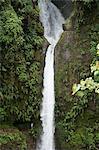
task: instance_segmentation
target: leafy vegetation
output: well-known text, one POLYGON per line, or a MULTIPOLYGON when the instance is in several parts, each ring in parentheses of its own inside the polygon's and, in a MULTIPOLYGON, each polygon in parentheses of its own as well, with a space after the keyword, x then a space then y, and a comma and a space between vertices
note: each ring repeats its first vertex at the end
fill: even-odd
MULTIPOLYGON (((0 54, 1 54, 0 58, 1 62, 0 61, 1 74, 0 79, 1 77, 0 98, 0 123, 10 124, 18 126, 18 124, 24 123, 28 122, 28 128, 30 128, 30 123, 33 122, 33 132, 35 132, 35 128, 39 128, 39 116, 40 106, 42 94, 41 95, 42 81, 43 56, 42 53, 43 33, 43 29, 39 21, 39 10, 37 4, 32 2, 31 0, 0 0, 0 54)), ((4 132, 0 130, 1 134, 0 140, 2 145, 5 145, 4 149, 6 149, 7 145, 16 149, 17 147, 21 150, 26 149, 26 143, 25 145, 26 139, 23 139, 24 135, 21 136, 21 133, 15 131, 4 132)))
POLYGON ((97 57, 94 59, 92 64, 91 65, 91 70, 92 76, 88 78, 87 77, 84 81, 83 78, 78 85, 76 84, 73 85, 73 96, 77 91, 79 96, 83 96, 85 94, 82 92, 87 90, 87 89, 91 92, 93 92, 94 90, 94 92, 99 94, 99 60, 98 62, 99 58, 99 43, 97 46, 97 57))
POLYGON ((1 88, 1 107, 2 119, 6 121, 9 120, 15 121, 18 120, 25 121, 29 121, 37 119, 39 116, 39 112, 40 96, 41 94, 40 89, 42 80, 41 79, 41 68, 42 68, 40 60, 39 60, 35 57, 35 53, 41 53, 40 51, 42 47, 42 43, 43 41, 42 36, 42 32, 43 30, 40 23, 38 20, 39 14, 38 16, 39 11, 37 6, 35 4, 35 9, 32 5, 32 1, 30 0, 17 0, 19 1, 13 0, 9 1, 3 0, 5 1, 0 1, 0 38, 1 60, 1 79, 2 83, 1 88))
POLYGON ((4 146, 5 148, 8 144, 8 150, 9 148, 13 150, 13 149, 17 147, 18 149, 22 150, 26 150, 27 146, 26 142, 26 138, 25 135, 22 134, 19 130, 15 129, 6 128, 5 130, 1 129, 0 134, 0 146, 2 150, 4 146))

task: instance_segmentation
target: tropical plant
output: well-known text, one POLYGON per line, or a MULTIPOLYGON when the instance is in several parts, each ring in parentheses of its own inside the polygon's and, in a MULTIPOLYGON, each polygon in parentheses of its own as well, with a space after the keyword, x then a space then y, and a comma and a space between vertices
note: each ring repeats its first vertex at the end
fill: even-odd
POLYGON ((90 67, 91 69, 91 76, 90 77, 85 79, 84 81, 83 78, 80 82, 80 84, 74 84, 73 87, 73 91, 72 95, 76 94, 76 92, 79 96, 83 96, 84 95, 84 91, 87 90, 91 91, 89 92, 93 92, 93 91, 98 94, 99 94, 99 43, 97 46, 97 52, 96 57, 93 61, 90 67))

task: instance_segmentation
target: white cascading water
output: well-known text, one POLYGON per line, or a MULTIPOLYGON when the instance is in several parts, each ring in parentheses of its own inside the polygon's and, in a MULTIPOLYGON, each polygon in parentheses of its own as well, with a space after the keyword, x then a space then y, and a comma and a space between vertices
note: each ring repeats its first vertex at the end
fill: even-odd
POLYGON ((54 49, 63 31, 62 24, 64 23, 64 19, 61 14, 57 7, 49 0, 39 0, 40 17, 40 21, 41 21, 44 27, 44 36, 50 44, 47 50, 45 61, 44 73, 43 86, 44 87, 43 92, 43 97, 41 113, 41 118, 43 130, 43 132, 41 136, 41 142, 38 147, 40 147, 36 149, 43 150, 55 150, 54 139, 54 106, 55 102, 54 87, 54 49))

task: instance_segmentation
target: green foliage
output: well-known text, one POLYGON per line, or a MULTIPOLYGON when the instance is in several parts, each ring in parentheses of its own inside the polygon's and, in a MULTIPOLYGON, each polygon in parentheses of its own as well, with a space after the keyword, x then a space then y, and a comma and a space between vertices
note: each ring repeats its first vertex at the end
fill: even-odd
POLYGON ((31 128, 29 134, 30 132, 30 136, 31 134, 33 138, 37 140, 38 136, 40 135, 41 131, 40 127, 36 126, 38 127, 33 127, 31 128))
POLYGON ((7 115, 5 110, 3 110, 5 109, 0 107, 0 122, 5 120, 5 118, 7 115))
POLYGON ((42 61, 41 59, 40 61, 43 38, 43 29, 41 25, 38 21, 39 17, 39 11, 37 6, 33 7, 32 2, 31 0, 8 0, 10 1, 2 0, 4 1, 0 1, 0 39, 1 61, 1 83, 2 81, 1 88, 1 102, 0 100, 1 105, 0 112, 2 121, 12 121, 10 122, 19 121, 29 121, 29 122, 37 120, 39 117, 39 109, 41 98, 41 91, 42 81, 41 76, 42 64, 41 66, 42 61), (39 59, 37 58, 36 53, 38 53, 39 57, 39 59))
MULTIPOLYGON (((97 57, 95 61, 93 61, 93 63, 91 65, 91 73, 93 73, 93 77, 86 78, 84 81, 83 78, 80 82, 80 84, 76 85, 78 84, 74 84, 73 87, 73 95, 77 92, 81 90, 81 91, 85 91, 87 89, 91 92, 96 91, 94 92, 99 94, 99 63, 98 58, 99 56, 98 55, 99 51, 98 46, 99 48, 99 44, 98 43, 97 50, 98 48, 97 53, 97 57)), ((81 92, 82 94, 83 95, 79 95, 81 96, 85 95, 81 92)))
POLYGON ((96 143, 99 143, 99 133, 96 133, 95 138, 96 143))
POLYGON ((22 150, 25 150, 27 147, 25 135, 22 134, 22 133, 15 129, 11 129, 13 130, 10 129, 7 131, 7 128, 6 131, 1 130, 0 133, 0 147, 4 147, 3 146, 8 144, 11 145, 10 150, 13 146, 13 149, 15 147, 16 148, 17 147, 22 150), (9 130, 11 131, 9 133, 9 130))
POLYGON ((83 128, 77 131, 77 132, 72 134, 71 139, 70 145, 71 144, 77 147, 77 146, 81 148, 82 147, 84 147, 89 150, 95 149, 95 141, 93 132, 91 128, 84 128, 83 130, 83 128))
POLYGON ((0 29, 1 30, 0 35, 0 41, 4 44, 8 45, 12 43, 14 44, 14 43, 19 46, 20 44, 21 46, 24 40, 22 36, 21 36, 23 32, 21 25, 22 25, 21 18, 18 18, 18 17, 16 13, 13 9, 14 8, 10 7, 5 10, 7 11, 2 11, 0 12, 0 16, 4 16, 2 17, 0 17, 1 26, 0 29))
MULTIPOLYGON (((95 2, 94 0, 81 0, 85 3, 83 4, 86 5, 89 7, 91 7, 91 4, 95 2)), ((96 1, 97 1, 98 0, 96 0, 96 1)))
MULTIPOLYGON (((93 57, 94 56, 95 58, 97 50, 96 49, 96 45, 97 45, 95 41, 91 41, 90 45, 91 43, 91 47, 90 51, 93 57)), ((92 36, 92 35, 91 34, 91 36, 92 36)))
MULTIPOLYGON (((98 15, 99 1, 97 0, 83 0, 79 1, 77 0, 73 0, 75 3, 76 8, 75 6, 76 10, 76 22, 75 29, 76 27, 77 31, 80 31, 80 27, 81 29, 82 25, 86 25, 86 24, 90 23, 90 24, 94 22, 95 18, 97 16, 98 19, 98 15), (97 15, 95 17, 94 14, 97 15)), ((93 36, 95 39, 94 35, 93 36)))
MULTIPOLYGON (((69 119, 73 120, 68 123, 68 120, 66 120, 68 127, 70 123, 76 119, 78 114, 80 114, 87 106, 89 101, 94 100, 94 101, 98 98, 95 98, 95 95, 99 94, 99 60, 98 62, 99 56, 99 43, 97 46, 97 54, 93 61, 91 65, 91 77, 87 78, 84 81, 83 78, 80 82, 80 84, 74 84, 73 87, 73 93, 71 94, 75 95, 75 93, 78 97, 78 101, 75 106, 73 106, 69 113, 69 119), (94 94, 95 93, 97 94, 94 94)), ((70 144, 75 146, 76 147, 80 147, 77 149, 84 147, 89 150, 96 149, 97 149, 97 145, 98 133, 99 127, 97 126, 96 125, 90 128, 85 128, 81 131, 80 129, 80 132, 78 131, 77 130, 75 134, 73 129, 73 134, 71 131, 73 128, 74 123, 73 123, 70 130, 69 135, 70 133, 70 144), (96 133, 97 131, 97 137, 96 135, 95 131, 96 133)), ((67 116, 66 117, 67 119, 67 116)))

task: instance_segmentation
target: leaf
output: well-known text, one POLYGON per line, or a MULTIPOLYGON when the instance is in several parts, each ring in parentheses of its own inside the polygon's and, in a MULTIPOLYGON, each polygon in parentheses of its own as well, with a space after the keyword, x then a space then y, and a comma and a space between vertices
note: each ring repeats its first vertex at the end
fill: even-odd
POLYGON ((91 65, 91 70, 92 74, 96 69, 96 66, 95 65, 91 65))
POLYGON ((96 48, 99 50, 99 43, 96 48))
POLYGON ((96 61, 96 69, 99 70, 99 61, 96 61))
POLYGON ((72 95, 74 95, 78 90, 79 92, 79 90, 81 86, 80 84, 76 85, 78 84, 74 84, 72 88, 73 92, 72 95))
POLYGON ((99 75, 99 71, 95 71, 94 73, 94 77, 95 76, 99 75))
POLYGON ((99 95, 99 88, 97 89, 95 89, 95 93, 98 93, 99 95))
POLYGON ((99 50, 97 50, 97 54, 99 57, 99 50))
POLYGON ((77 96, 82 97, 84 96, 84 92, 82 91, 78 91, 77 94, 77 96))
POLYGON ((86 88, 86 81, 82 80, 80 81, 81 89, 81 90, 85 90, 86 88))

